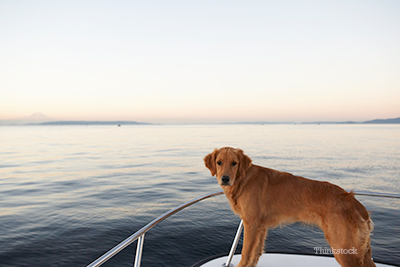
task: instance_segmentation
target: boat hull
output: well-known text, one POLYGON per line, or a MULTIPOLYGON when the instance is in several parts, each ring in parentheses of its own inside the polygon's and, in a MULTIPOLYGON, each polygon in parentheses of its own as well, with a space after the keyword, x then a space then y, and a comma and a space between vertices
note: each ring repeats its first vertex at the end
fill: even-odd
MULTIPOLYGON (((270 253, 266 253, 261 256, 259 261, 257 267, 288 267, 292 266, 301 267, 310 267, 314 266, 319 267, 319 266, 330 267, 340 267, 340 266, 334 257, 323 256, 315 255, 306 255, 286 254, 270 253)), ((223 256, 225 257, 220 257, 204 262, 204 261, 191 267, 219 267, 224 266, 227 260, 227 256, 223 256)), ((231 266, 236 266, 239 262, 241 257, 239 253, 238 255, 233 255, 231 266)), ((376 263, 376 267, 396 267, 393 265, 391 265, 376 263)))

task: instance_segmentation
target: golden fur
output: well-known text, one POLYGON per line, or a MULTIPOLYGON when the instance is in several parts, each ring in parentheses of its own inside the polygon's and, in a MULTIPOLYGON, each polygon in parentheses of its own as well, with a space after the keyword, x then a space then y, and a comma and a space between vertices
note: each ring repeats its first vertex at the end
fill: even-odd
POLYGON ((216 149, 204 158, 205 165, 211 172, 212 176, 216 175, 217 179, 230 203, 232 209, 244 222, 244 239, 241 260, 237 267, 255 267, 262 252, 268 229, 284 224, 299 222, 316 225, 324 231, 326 239, 329 243, 336 259, 342 267, 375 266, 371 258, 370 235, 373 225, 368 212, 362 204, 355 198, 353 193, 349 193, 340 187, 327 182, 316 181, 252 164, 252 160, 240 149, 226 148, 216 149), (356 254, 344 253, 336 253, 342 249, 355 249, 356 254))

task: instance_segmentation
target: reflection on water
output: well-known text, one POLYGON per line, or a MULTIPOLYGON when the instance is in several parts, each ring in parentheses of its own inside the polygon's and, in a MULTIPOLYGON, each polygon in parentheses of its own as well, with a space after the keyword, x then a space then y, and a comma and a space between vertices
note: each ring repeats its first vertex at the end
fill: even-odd
MULTIPOLYGON (((400 193, 400 126, 391 125, 212 125, 207 126, 49 126, 0 127, 0 257, 5 266, 31 266, 33 262, 40 266, 57 266, 86 265, 148 222, 169 209, 200 195, 219 190, 218 185, 203 164, 203 157, 217 147, 227 146, 240 147, 252 158, 254 163, 309 178, 329 181, 348 189, 394 193, 400 193)), ((227 252, 239 221, 232 213, 224 196, 219 196, 196 205, 172 217, 152 230, 146 237, 143 265, 155 265, 188 266, 207 256, 227 252)), ((400 246, 400 200, 358 196, 359 200, 372 212, 375 228, 372 242, 374 258, 394 263, 400 262, 398 250, 400 246)), ((327 246, 319 229, 295 225, 287 228, 271 230, 267 244, 267 251, 279 251, 313 253, 316 246, 327 246)), ((134 250, 132 246, 112 260, 107 266, 132 265, 134 250)))

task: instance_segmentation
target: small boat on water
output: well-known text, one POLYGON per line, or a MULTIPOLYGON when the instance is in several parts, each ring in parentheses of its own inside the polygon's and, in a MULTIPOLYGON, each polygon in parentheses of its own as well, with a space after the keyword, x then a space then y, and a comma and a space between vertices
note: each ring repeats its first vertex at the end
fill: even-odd
MULTIPOLYGON (((137 246, 134 267, 140 267, 142 255, 145 233, 147 232, 159 223, 174 214, 196 203, 208 198, 223 194, 223 190, 198 197, 188 202, 182 204, 158 217, 143 227, 87 266, 88 267, 95 267, 100 266, 129 245, 137 240, 137 246)), ((271 267, 288 267, 292 266, 303 267, 317 267, 321 266, 328 267, 341 267, 334 257, 329 257, 316 254, 314 255, 293 254, 279 253, 264 253, 260 258, 257 266, 262 267, 266 266, 271 267)), ((191 266, 194 267, 234 267, 240 262, 240 254, 234 254, 243 229, 243 222, 241 221, 231 247, 230 251, 228 255, 213 255, 191 266)), ((357 195, 371 196, 378 197, 400 198, 400 195, 396 194, 391 194, 367 192, 353 192, 357 195)), ((377 267, 395 267, 397 266, 383 263, 375 262, 377 267)))

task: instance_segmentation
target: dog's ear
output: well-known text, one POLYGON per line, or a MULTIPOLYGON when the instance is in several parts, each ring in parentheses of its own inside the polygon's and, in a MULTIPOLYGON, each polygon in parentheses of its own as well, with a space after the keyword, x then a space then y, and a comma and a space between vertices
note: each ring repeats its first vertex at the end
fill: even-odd
POLYGON ((216 147, 213 152, 204 157, 204 161, 205 165, 210 171, 213 177, 214 176, 216 175, 216 167, 215 163, 217 155, 219 151, 216 147))
POLYGON ((244 154, 243 150, 239 149, 236 149, 236 151, 239 157, 239 169, 238 176, 240 177, 244 177, 246 172, 250 167, 252 163, 252 160, 248 156, 244 154))

